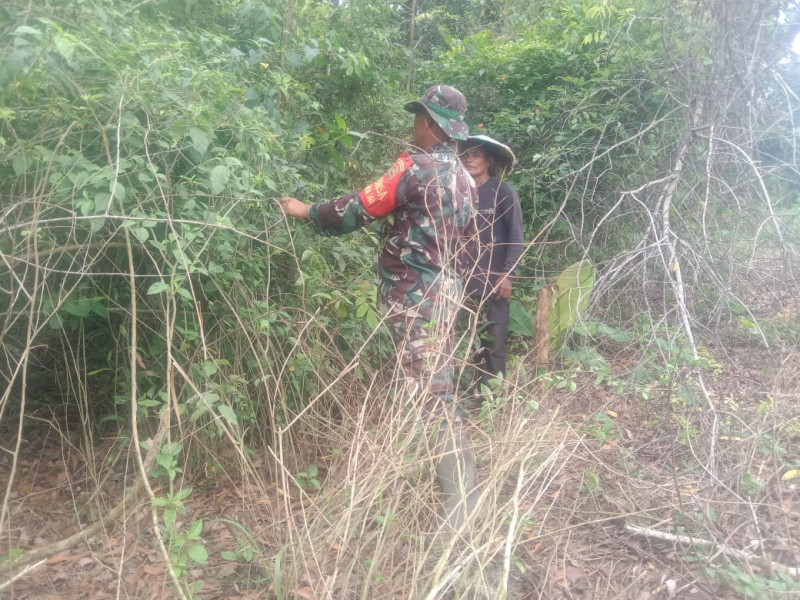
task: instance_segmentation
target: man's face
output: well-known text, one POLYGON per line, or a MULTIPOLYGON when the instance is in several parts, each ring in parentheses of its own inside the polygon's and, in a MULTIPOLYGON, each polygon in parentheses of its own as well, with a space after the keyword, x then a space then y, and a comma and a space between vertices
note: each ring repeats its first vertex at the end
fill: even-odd
POLYGON ((466 149, 461 155, 461 160, 469 174, 476 180, 481 180, 489 177, 489 169, 491 165, 491 161, 484 149, 480 146, 474 146, 466 149))
POLYGON ((426 113, 422 110, 421 110, 415 114, 414 123, 414 144, 419 147, 425 149, 427 146, 428 140, 430 136, 429 131, 429 127, 426 113))

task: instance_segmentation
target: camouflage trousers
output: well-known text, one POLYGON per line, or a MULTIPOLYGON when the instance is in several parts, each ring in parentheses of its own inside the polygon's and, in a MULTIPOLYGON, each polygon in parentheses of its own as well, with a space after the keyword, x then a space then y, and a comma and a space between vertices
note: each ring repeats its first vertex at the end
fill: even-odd
POLYGON ((388 321, 392 326, 399 361, 407 389, 416 389, 418 394, 440 403, 448 404, 452 402, 454 383, 453 353, 455 340, 453 326, 457 311, 448 297, 442 294, 434 300, 426 301, 410 306, 399 302, 383 301, 383 307, 388 321))
MULTIPOLYGON (((435 480, 442 497, 442 526, 438 534, 443 543, 447 543, 453 534, 461 535, 464 524, 475 508, 480 492, 476 484, 474 451, 463 429, 462 417, 454 400, 454 374, 455 318, 458 313, 459 294, 441 292, 432 299, 410 304, 383 300, 382 304, 388 321, 392 326, 405 389, 404 400, 417 410, 435 466, 435 480)), ((448 291, 460 292, 460 286, 451 286, 448 291)))

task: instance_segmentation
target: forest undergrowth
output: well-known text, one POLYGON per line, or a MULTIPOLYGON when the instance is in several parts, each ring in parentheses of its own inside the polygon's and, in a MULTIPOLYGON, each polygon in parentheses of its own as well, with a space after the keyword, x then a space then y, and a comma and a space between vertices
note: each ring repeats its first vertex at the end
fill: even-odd
MULTIPOLYGON (((800 595, 800 285, 800 174, 797 157, 800 62, 789 47, 800 30, 798 3, 787 0, 691 3, 628 0, 572 2, 352 2, 50 0, 40 3, 14 1, 0 8, 0 594, 10 598, 566 598, 788 598, 800 595), (408 143, 412 125, 401 107, 427 85, 442 80, 457 86, 469 99, 468 125, 510 143, 520 161, 509 180, 521 194, 527 248, 513 286, 509 373, 485 390, 486 402, 466 419, 478 463, 480 506, 460 532, 441 531, 428 437, 413 396, 403 395, 394 346, 378 307, 373 265, 383 237, 377 226, 344 238, 325 238, 284 220, 273 198, 286 194, 319 201, 370 183, 408 143), (591 285, 579 286, 568 326, 554 328, 548 365, 537 364, 534 323, 540 291, 576 263, 591 272, 591 285)), ((468 355, 479 333, 463 318, 458 325, 458 396, 471 394, 468 355)))
MULTIPOLYGON (((182 580, 202 597, 395 598, 443 597, 448 589, 458 597, 531 597, 732 598, 795 594, 794 550, 798 532, 798 492, 791 473, 797 440, 798 352, 789 351, 754 362, 754 348, 729 346, 709 386, 725 422, 713 465, 708 464, 708 419, 696 404, 655 411, 653 403, 669 394, 670 383, 648 387, 649 400, 634 392, 618 393, 597 382, 595 373, 571 373, 570 384, 557 390, 559 373, 548 374, 556 385, 510 379, 484 409, 470 419, 469 431, 478 459, 482 496, 476 516, 452 543, 436 544, 437 514, 429 456, 420 453, 416 426, 371 386, 362 385, 317 404, 288 432, 283 456, 273 449, 240 455, 223 443, 209 444, 198 431, 174 440, 188 449, 169 493, 173 498, 190 489, 174 521, 176 533, 203 524, 193 541, 204 546, 208 558, 193 564, 187 546, 169 548, 179 565, 181 550, 188 554, 182 580), (691 538, 693 542, 657 538, 657 533, 691 538)), ((6 535, 27 550, 67 536, 105 514, 137 477, 129 439, 110 430, 88 449, 78 440, 80 424, 68 431, 59 415, 44 418, 34 414, 26 432, 19 473, 9 501, 14 520, 6 535)), ((77 547, 47 556, 43 565, 14 583, 14 597, 174 597, 153 540, 152 523, 143 493, 131 499, 125 515, 77 547)), ((635 353, 620 351, 613 365, 622 373, 638 361, 635 353)))

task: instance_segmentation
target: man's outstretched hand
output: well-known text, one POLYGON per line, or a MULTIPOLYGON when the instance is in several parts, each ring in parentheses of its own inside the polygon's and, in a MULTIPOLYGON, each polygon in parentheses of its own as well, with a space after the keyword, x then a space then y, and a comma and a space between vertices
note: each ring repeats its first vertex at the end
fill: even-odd
POLYGON ((296 218, 303 219, 308 219, 309 206, 303 202, 293 197, 280 197, 278 201, 285 215, 296 218))

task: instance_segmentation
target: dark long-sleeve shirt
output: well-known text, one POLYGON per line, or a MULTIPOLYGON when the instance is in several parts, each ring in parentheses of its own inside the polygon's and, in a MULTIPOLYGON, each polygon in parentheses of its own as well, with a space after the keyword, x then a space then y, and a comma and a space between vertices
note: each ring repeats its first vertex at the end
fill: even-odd
POLYGON ((432 298, 443 289, 450 289, 470 272, 477 242, 474 205, 476 200, 476 192, 473 181, 451 149, 443 145, 437 145, 428 153, 401 155, 387 173, 363 190, 311 206, 308 217, 320 232, 327 235, 338 235, 348 233, 385 215, 394 214, 387 241, 380 254, 378 272, 380 283, 379 290, 382 300, 411 306, 432 298))
POLYGON ((521 206, 519 198, 513 187, 496 177, 492 177, 478 188, 478 205, 476 221, 480 238, 480 248, 475 270, 469 284, 470 293, 488 294, 500 278, 514 275, 516 266, 524 250, 521 206))

